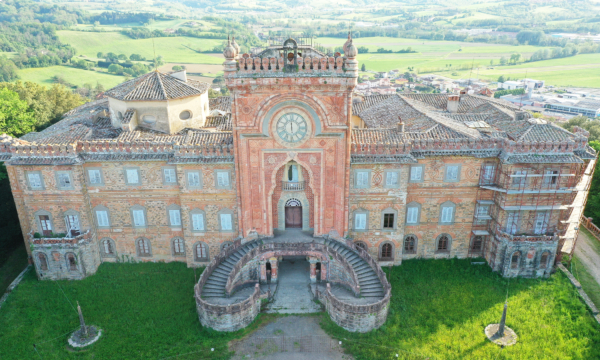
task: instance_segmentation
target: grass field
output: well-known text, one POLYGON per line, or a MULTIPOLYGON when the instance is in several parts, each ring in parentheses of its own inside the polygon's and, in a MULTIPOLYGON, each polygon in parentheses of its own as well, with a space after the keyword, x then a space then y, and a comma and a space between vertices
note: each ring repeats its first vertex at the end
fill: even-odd
MULTIPOLYGON (((393 294, 388 320, 381 329, 365 334, 355 334, 344 331, 325 316, 322 326, 335 337, 342 339, 346 350, 357 359, 392 359, 398 353, 402 359, 592 359, 600 357, 600 327, 594 322, 569 282, 559 273, 546 280, 503 279, 486 266, 472 266, 468 260, 410 260, 392 269, 391 281, 393 294), (517 345, 503 350, 487 341, 483 333, 484 326, 499 320, 509 283, 509 308, 507 324, 520 336, 517 345)), ((247 329, 233 334, 215 332, 202 327, 199 323, 192 294, 196 274, 181 263, 162 263, 118 264, 106 263, 100 266, 98 273, 82 281, 38 281, 31 271, 0 310, 0 358, 4 360, 36 358, 32 345, 36 344, 42 359, 160 359, 190 353, 175 359, 227 359, 227 341, 243 336, 267 318, 262 316, 247 329), (80 302, 87 322, 100 327, 105 331, 100 341, 84 352, 72 352, 65 347, 67 334, 78 327, 77 314, 71 305, 80 302)))
POLYGON ((74 46, 78 54, 82 54, 90 57, 95 58, 98 52, 112 52, 118 54, 124 54, 128 56, 134 53, 139 54, 147 58, 152 59, 154 55, 153 45, 155 47, 157 55, 162 55, 165 62, 191 63, 202 64, 221 64, 223 60, 207 54, 198 53, 194 51, 199 49, 203 50, 212 49, 214 46, 222 44, 221 40, 191 38, 189 37, 165 37, 150 39, 132 39, 122 34, 115 32, 89 32, 67 31, 57 31, 60 41, 74 46))
POLYGON ((125 80, 125 77, 106 73, 101 73, 94 71, 84 70, 66 66, 51 66, 53 67, 36 68, 22 69, 17 71, 21 81, 29 81, 45 85, 53 85, 52 76, 61 75, 66 82, 78 86, 82 86, 87 83, 94 86, 98 83, 102 84, 107 89, 116 86, 125 80))
POLYGON ((18 248, 11 253, 8 257, 5 262, 4 261, 0 267, 0 297, 4 294, 5 290, 18 275, 27 265, 27 254, 24 245, 18 248))

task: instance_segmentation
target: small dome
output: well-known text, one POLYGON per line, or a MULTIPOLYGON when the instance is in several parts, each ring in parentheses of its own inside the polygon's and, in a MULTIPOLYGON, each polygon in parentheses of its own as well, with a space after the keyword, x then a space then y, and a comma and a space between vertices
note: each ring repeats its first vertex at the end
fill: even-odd
POLYGON ((228 43, 226 47, 224 48, 223 53, 224 57, 229 60, 234 59, 236 55, 236 51, 234 47, 232 45, 230 40, 228 38, 228 43))
POLYGON ((352 40, 351 39, 349 43, 346 47, 345 52, 345 56, 349 58, 354 58, 358 55, 358 51, 356 47, 352 42, 352 40))
POLYGON ((241 51, 240 47, 235 40, 235 37, 232 37, 232 45, 234 48, 236 52, 236 56, 240 54, 240 49, 241 51))

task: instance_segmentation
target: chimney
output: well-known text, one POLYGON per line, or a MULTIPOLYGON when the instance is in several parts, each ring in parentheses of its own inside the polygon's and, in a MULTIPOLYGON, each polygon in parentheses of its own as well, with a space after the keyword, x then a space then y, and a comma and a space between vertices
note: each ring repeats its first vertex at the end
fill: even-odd
POLYGON ((182 69, 184 70, 177 71, 170 74, 169 75, 185 82, 187 82, 187 78, 186 69, 182 69))
POLYGON ((398 121, 397 126, 397 131, 401 132, 402 134, 405 130, 405 124, 402 120, 400 116, 398 116, 399 123, 398 121))
MULTIPOLYGON (((447 111, 451 113, 457 113, 460 102, 460 96, 456 95, 450 95, 449 97, 448 95, 447 106, 447 111)), ((464 91, 461 91, 461 97, 463 92, 464 91)))
POLYGON ((467 94, 467 90, 465 89, 461 90, 460 91, 460 98, 461 98, 467 94))

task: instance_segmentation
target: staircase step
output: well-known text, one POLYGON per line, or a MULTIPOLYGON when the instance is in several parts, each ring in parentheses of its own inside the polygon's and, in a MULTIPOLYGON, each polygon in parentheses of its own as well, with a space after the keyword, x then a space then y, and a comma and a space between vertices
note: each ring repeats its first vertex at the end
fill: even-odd
POLYGON ((217 285, 206 284, 203 288, 208 290, 208 289, 216 291, 220 291, 224 292, 225 290, 225 286, 217 285))
POLYGON ((381 290, 384 288, 380 285, 382 284, 371 284, 373 285, 360 286, 361 292, 364 291, 377 290, 381 290))
POLYGON ((222 280, 209 278, 209 279, 206 283, 206 285, 212 285, 225 286, 227 282, 226 280, 222 280))
POLYGON ((380 285, 381 283, 379 279, 370 279, 372 280, 359 281, 359 284, 361 287, 370 285, 374 284, 378 284, 380 285))
POLYGON ((382 297, 384 296, 384 292, 382 291, 364 291, 366 292, 361 291, 360 295, 363 297, 382 297))

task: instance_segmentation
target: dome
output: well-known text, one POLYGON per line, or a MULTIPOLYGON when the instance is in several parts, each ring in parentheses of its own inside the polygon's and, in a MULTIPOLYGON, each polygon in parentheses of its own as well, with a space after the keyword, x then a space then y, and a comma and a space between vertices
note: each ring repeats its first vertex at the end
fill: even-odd
POLYGON ((241 51, 240 47, 235 40, 235 37, 232 37, 232 45, 234 48, 236 52, 236 56, 240 54, 240 49, 241 51))
POLYGON ((345 56, 349 58, 354 58, 358 55, 358 51, 355 45, 354 46, 351 39, 345 49, 345 56))
POLYGON ((232 45, 230 40, 228 38, 228 43, 226 47, 224 48, 223 53, 224 57, 229 60, 234 59, 237 54, 235 49, 232 45))

